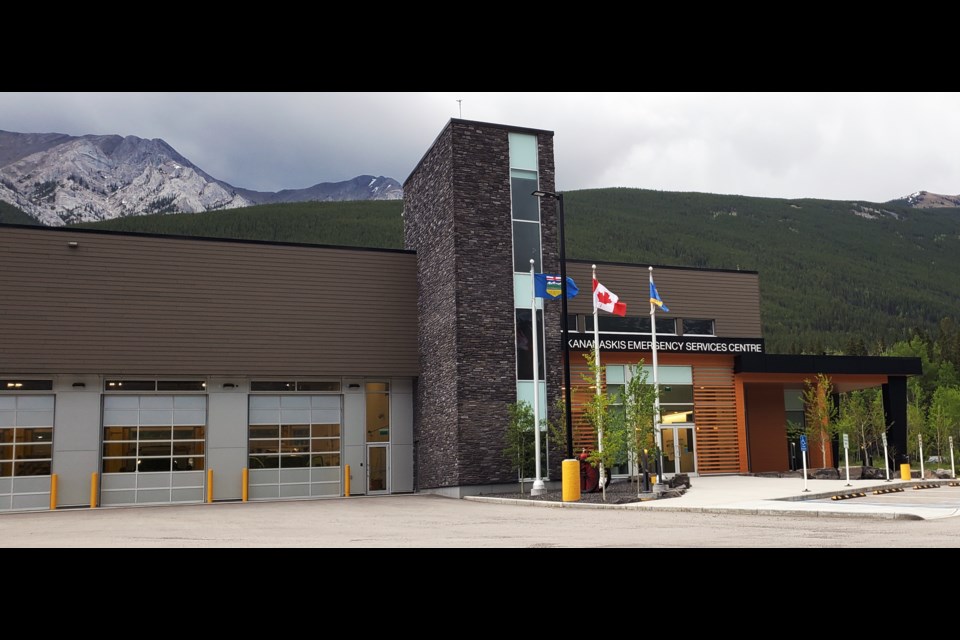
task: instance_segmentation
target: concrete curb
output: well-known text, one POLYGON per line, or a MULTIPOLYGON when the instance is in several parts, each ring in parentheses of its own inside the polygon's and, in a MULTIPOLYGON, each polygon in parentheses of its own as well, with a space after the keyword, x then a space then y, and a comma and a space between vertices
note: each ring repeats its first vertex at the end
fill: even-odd
MULTIPOLYGON (((746 515, 819 517, 828 518, 849 518, 895 520, 926 520, 921 516, 909 513, 818 510, 731 507, 715 506, 709 507, 644 505, 643 501, 623 504, 609 504, 545 501, 485 496, 465 496, 461 499, 488 503, 547 508, 612 509, 643 511, 663 511, 695 513, 746 515)), ((832 491, 799 496, 769 499, 768 502, 807 502, 813 500, 830 498, 844 492, 832 491)), ((902 481, 893 483, 884 482, 880 485, 857 489, 860 492, 869 492, 894 486, 907 487, 922 483, 919 481, 902 481)), ((946 480, 939 482, 946 484, 946 480)))
POLYGON ((463 500, 520 506, 548 508, 598 509, 613 509, 634 510, 638 510, 638 503, 614 504, 608 504, 548 501, 527 499, 503 498, 499 498, 487 496, 463 496, 463 500))

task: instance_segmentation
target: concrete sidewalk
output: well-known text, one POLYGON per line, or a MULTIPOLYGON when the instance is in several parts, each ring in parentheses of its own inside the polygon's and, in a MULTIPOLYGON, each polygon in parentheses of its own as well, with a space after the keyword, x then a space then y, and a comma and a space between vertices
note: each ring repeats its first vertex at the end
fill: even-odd
POLYGON ((617 509, 773 515, 793 514, 807 516, 929 520, 960 515, 960 488, 947 487, 947 480, 914 481, 851 480, 848 487, 846 480, 808 480, 806 484, 809 491, 804 493, 804 480, 800 478, 772 478, 749 476, 707 476, 691 478, 691 488, 681 497, 615 505, 584 503, 545 502, 532 500, 509 500, 492 497, 470 497, 464 499, 545 507, 617 509), (913 485, 940 484, 940 488, 925 493, 914 490, 913 485), (873 496, 873 490, 903 488, 904 492, 873 496), (864 492, 867 496, 833 501, 833 496, 864 492))

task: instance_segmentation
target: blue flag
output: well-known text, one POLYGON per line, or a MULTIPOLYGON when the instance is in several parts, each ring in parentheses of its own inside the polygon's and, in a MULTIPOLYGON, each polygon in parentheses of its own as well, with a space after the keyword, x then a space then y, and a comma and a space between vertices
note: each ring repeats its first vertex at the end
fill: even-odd
POLYGON ((669 312, 669 310, 665 304, 662 301, 652 280, 651 280, 649 284, 650 290, 650 302, 655 305, 659 307, 665 312, 669 312))
MULTIPOLYGON (((562 293, 561 277, 559 275, 541 274, 534 274, 535 292, 535 296, 547 299, 559 299, 562 293)), ((567 299, 571 298, 577 295, 579 290, 572 278, 567 277, 567 299)))

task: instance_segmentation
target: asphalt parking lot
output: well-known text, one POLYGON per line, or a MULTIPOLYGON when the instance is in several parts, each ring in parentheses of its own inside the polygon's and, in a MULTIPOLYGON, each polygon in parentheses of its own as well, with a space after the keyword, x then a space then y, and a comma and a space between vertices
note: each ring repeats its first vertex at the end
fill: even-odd
MULTIPOLYGON (((738 548, 901 547, 960 547, 960 487, 944 487, 834 501, 815 492, 811 500, 790 499, 804 495, 797 481, 734 477, 726 479, 693 479, 692 489, 680 498, 606 508, 554 508, 447 498, 425 494, 303 501, 199 504, 182 506, 81 509, 0 514, 0 545, 10 548, 67 547, 121 548, 139 547, 458 548, 734 547, 738 548)), ((834 481, 810 482, 811 490, 832 489, 834 481)))
MULTIPOLYGON (((862 493, 866 495, 836 500, 832 498, 821 498, 810 501, 814 503, 836 503, 861 508, 899 509, 905 512, 911 511, 922 512, 926 511, 938 513, 938 515, 925 518, 938 517, 952 517, 960 515, 960 486, 952 486, 945 482, 919 483, 913 485, 898 483, 892 492, 890 486, 878 485, 880 489, 852 492, 856 494, 862 493)), ((840 493, 842 497, 850 493, 840 493)))

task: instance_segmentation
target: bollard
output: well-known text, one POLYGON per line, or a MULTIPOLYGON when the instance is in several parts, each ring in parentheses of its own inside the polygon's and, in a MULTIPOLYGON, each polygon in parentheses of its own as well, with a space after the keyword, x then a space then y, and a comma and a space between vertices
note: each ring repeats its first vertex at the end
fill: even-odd
POLYGON ((344 497, 350 497, 350 465, 348 464, 344 466, 344 497))
POLYGON ((213 470, 208 468, 207 473, 207 482, 206 503, 213 503, 213 470))
POLYGON ((248 502, 249 482, 249 468, 243 468, 242 473, 242 502, 248 502))
POLYGON ((58 478, 57 474, 51 474, 50 497, 50 510, 55 510, 57 503, 57 490, 58 478))
POLYGON ((92 472, 91 477, 90 500, 90 508, 97 508, 97 499, 98 493, 97 489, 98 481, 98 476, 97 472, 92 472))
POLYGON ((575 502, 581 500, 581 495, 580 462, 575 459, 567 459, 562 461, 562 502, 575 502))
POLYGON ((911 469, 909 463, 905 463, 900 465, 901 473, 901 480, 906 481, 911 480, 911 469))

